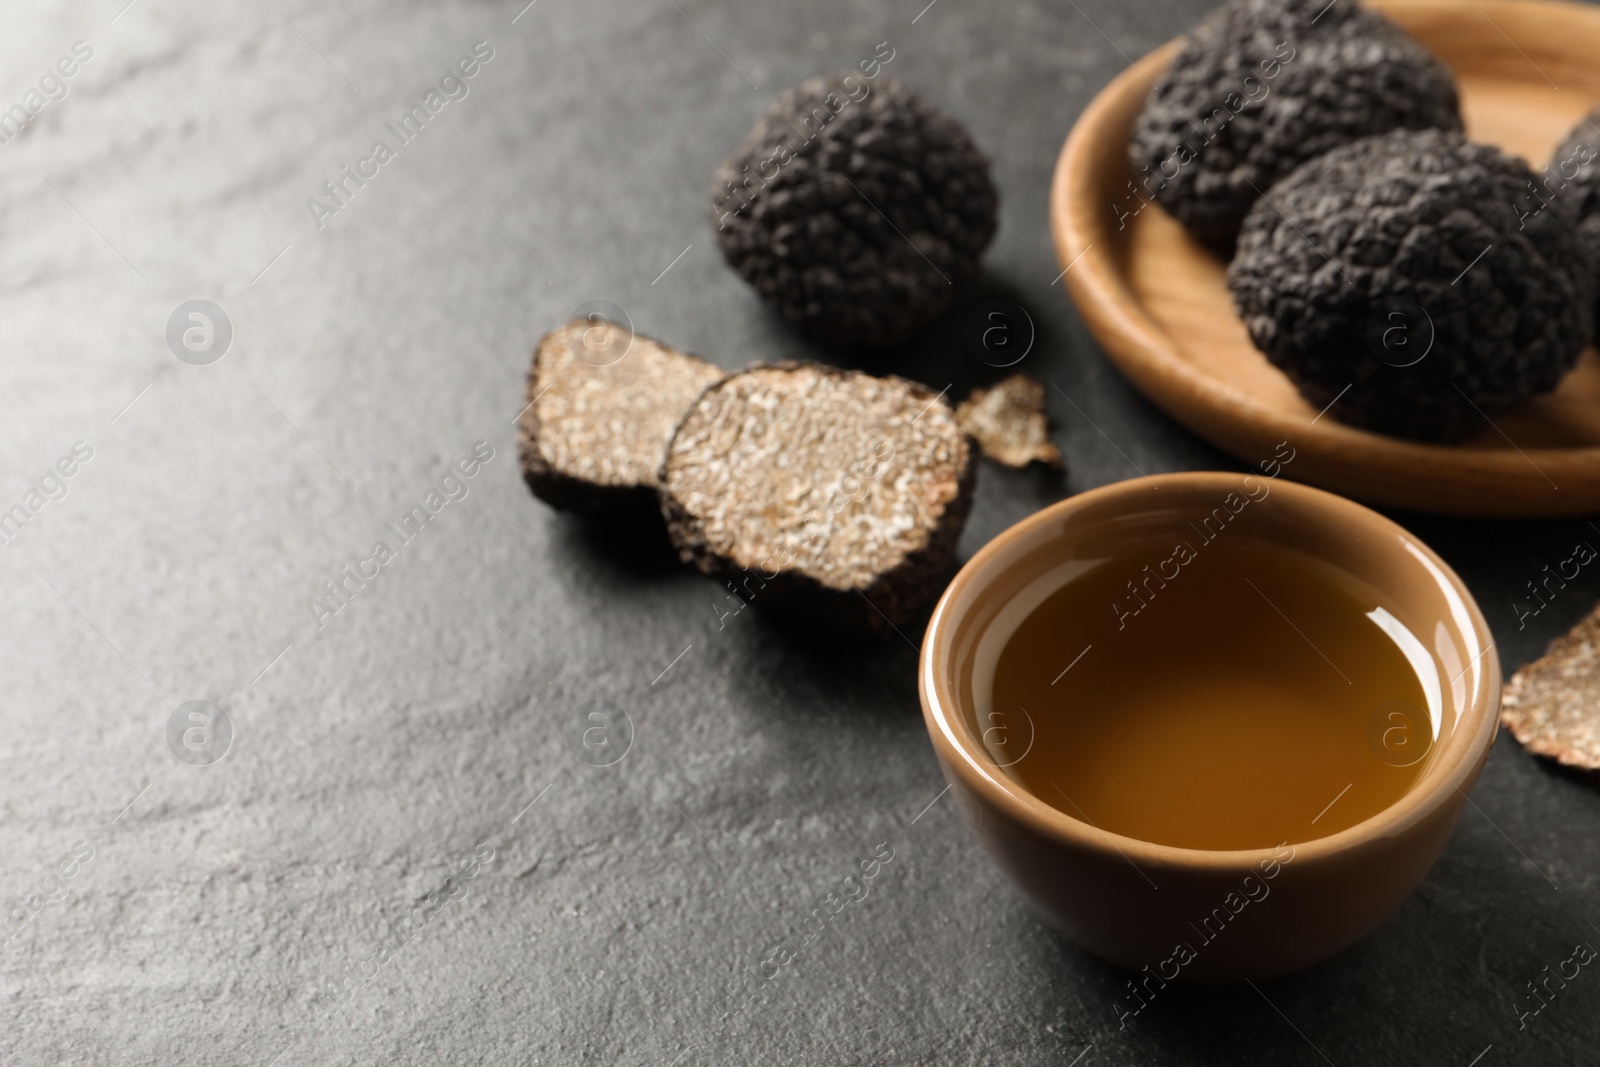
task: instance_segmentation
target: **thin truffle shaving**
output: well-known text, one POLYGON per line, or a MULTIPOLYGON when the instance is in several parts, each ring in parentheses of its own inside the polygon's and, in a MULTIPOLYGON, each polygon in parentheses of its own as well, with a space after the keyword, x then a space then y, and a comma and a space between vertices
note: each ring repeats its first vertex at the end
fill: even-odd
POLYGON ((956 418, 962 429, 975 439, 984 455, 1005 466, 1020 468, 1036 462, 1055 469, 1063 468, 1063 456, 1050 438, 1043 384, 1022 374, 1013 374, 990 388, 976 390, 957 407, 956 418))
POLYGON ((1521 744, 1531 751, 1569 766, 1600 770, 1600 608, 1595 609, 1563 636, 1553 641, 1544 656, 1519 670, 1507 685, 1502 698, 1501 719, 1521 744))

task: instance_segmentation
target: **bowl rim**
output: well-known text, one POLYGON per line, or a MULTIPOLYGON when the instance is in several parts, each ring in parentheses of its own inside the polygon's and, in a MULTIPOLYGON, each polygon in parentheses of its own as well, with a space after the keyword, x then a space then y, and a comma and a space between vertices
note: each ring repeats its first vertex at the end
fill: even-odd
MULTIPOLYGON (((948 655, 961 621, 950 615, 954 601, 1003 573, 1003 555, 1016 543, 1088 505, 1116 501, 1137 507, 1167 486, 1223 493, 1250 475, 1238 472, 1198 471, 1159 474, 1112 483, 1062 500, 1009 527, 986 544, 961 569, 941 597, 929 621, 919 656, 918 686, 926 726, 947 777, 1014 820, 1058 843, 1162 869, 1245 871, 1281 854, 1273 847, 1232 850, 1194 849, 1157 843, 1112 832, 1062 812, 1023 788, 983 757, 954 721, 961 700, 938 658, 948 655)), ((1431 582, 1451 588, 1465 606, 1479 653, 1461 674, 1469 680, 1463 711, 1437 754, 1416 783, 1388 808, 1339 832, 1290 844, 1297 864, 1327 858, 1400 833, 1452 803, 1454 793, 1467 800, 1464 788, 1476 774, 1497 735, 1502 676, 1497 647, 1479 606, 1457 574, 1434 551, 1399 524, 1357 502, 1305 484, 1276 479, 1273 489, 1296 509, 1385 536, 1386 544, 1413 546, 1432 566, 1431 582)))

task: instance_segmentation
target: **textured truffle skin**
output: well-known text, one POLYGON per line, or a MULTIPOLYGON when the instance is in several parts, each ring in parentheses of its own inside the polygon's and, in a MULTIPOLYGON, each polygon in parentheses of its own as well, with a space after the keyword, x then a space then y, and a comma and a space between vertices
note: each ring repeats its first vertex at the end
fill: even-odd
POLYGON ((1345 0, 1235 0, 1202 20, 1156 85, 1129 139, 1134 186, 1129 206, 1152 197, 1203 242, 1223 252, 1230 250, 1249 207, 1274 183, 1301 164, 1340 145, 1395 129, 1462 129, 1455 83, 1446 67, 1385 17, 1345 0))
POLYGON ((1297 385, 1308 402, 1353 425, 1409 438, 1455 442, 1487 431, 1492 417, 1555 387, 1576 362, 1594 332, 1595 265, 1576 228, 1571 206, 1558 200, 1538 214, 1524 217, 1520 205, 1532 172, 1521 161, 1450 132, 1398 131, 1346 145, 1304 165, 1278 184, 1250 211, 1228 274, 1229 285, 1255 345, 1297 385))
POLYGON ((956 422, 977 444, 982 454, 1002 466, 1020 469, 1036 463, 1057 471, 1064 470, 1064 460, 1059 449, 1051 439, 1043 385, 1038 381, 1020 373, 1011 375, 990 387, 976 389, 956 409, 956 422))
POLYGON ((830 344, 846 348, 886 348, 904 343, 923 331, 952 301, 957 286, 976 272, 979 256, 994 235, 998 200, 986 158, 959 124, 886 76, 869 79, 853 72, 814 78, 783 94, 713 174, 710 221, 726 259, 790 324, 830 344))
POLYGON ((1576 213, 1581 231, 1590 250, 1600 265, 1600 108, 1595 108, 1584 117, 1553 152, 1544 174, 1524 198, 1523 209, 1529 212, 1543 212, 1544 206, 1558 199, 1566 201, 1569 209, 1576 213))
MULTIPOLYGON (((1579 217, 1588 218, 1600 212, 1600 152, 1600 106, 1584 116, 1553 151, 1537 191, 1529 190, 1544 201, 1556 198, 1571 199, 1579 217)), ((1529 210, 1538 209, 1540 201, 1530 197, 1525 207, 1529 210)))

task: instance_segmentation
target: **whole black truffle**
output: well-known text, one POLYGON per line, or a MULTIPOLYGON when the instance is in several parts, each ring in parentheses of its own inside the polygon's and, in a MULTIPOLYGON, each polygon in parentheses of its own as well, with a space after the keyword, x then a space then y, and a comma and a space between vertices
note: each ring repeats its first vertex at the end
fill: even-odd
POLYGON ((989 176, 988 162, 962 127, 895 81, 850 72, 814 78, 781 96, 713 175, 711 220, 726 260, 791 324, 829 343, 845 347, 890 347, 920 334, 953 299, 956 286, 975 273, 979 257, 996 229, 997 195, 989 176))
POLYGON ((1156 85, 1131 134, 1130 149, 1134 183, 1118 213, 1125 217, 1153 198, 1202 241, 1223 252, 1230 250, 1247 211, 1271 184, 1301 164, 1339 145, 1395 129, 1462 128, 1455 85, 1449 70, 1387 18, 1347 0, 1236 0, 1201 21, 1156 85))
POLYGON ((1521 203, 1533 174, 1522 161, 1448 131, 1398 131, 1348 144, 1300 167, 1269 190, 1248 215, 1227 278, 1254 343, 1293 381, 1311 404, 1352 425, 1410 438, 1455 441, 1489 431, 1488 419, 1556 386, 1575 363, 1594 332, 1595 268, 1569 206, 1558 200, 1536 215, 1524 215, 1521 203))

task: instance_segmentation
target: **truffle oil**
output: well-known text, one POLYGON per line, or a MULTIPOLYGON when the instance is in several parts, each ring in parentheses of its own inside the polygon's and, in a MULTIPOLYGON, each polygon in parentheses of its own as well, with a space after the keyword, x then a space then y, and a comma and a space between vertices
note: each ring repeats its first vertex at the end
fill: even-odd
POLYGON ((1028 614, 1004 645, 996 667, 991 704, 981 707, 979 727, 998 762, 1030 793, 1073 817, 1109 832, 1177 847, 1214 850, 1262 848, 1331 835, 1371 817, 1403 796, 1426 767, 1441 719, 1439 676, 1427 648, 1384 608, 1382 596, 1364 582, 1310 555, 1225 532, 1212 541, 1137 542, 1053 592, 1028 614))

